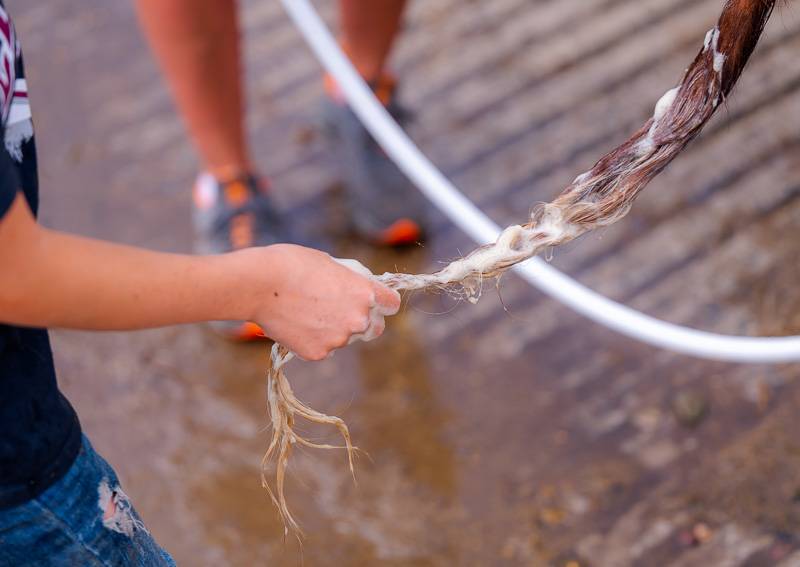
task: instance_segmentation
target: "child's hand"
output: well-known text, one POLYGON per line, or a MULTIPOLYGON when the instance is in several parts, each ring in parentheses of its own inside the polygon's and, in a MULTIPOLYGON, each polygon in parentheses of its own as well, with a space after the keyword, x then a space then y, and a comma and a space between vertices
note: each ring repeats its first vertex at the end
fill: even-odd
POLYGON ((290 244, 280 244, 263 248, 248 249, 232 254, 230 258, 238 263, 248 281, 255 283, 248 295, 252 304, 250 319, 258 323, 269 337, 281 343, 302 358, 309 360, 320 360, 328 356, 334 349, 344 346, 354 338, 373 339, 384 331, 384 316, 396 314, 400 305, 400 297, 398 293, 338 262, 323 252, 290 244))

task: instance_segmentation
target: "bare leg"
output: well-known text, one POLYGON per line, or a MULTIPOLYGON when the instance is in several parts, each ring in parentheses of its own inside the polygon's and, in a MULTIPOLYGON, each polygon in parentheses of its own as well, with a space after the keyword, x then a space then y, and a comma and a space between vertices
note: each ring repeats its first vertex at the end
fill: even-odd
MULTIPOLYGON (((364 144, 370 137, 346 103, 345 97, 332 77, 327 74, 324 85, 331 101, 325 105, 334 151, 340 154, 342 166, 342 180, 346 191, 352 229, 363 238, 380 245, 398 246, 419 242, 423 237, 428 206, 393 162, 374 144, 364 144)), ((399 31, 406 0, 338 0, 340 11, 340 43, 363 78, 370 83, 375 95, 402 125, 407 115, 397 101, 394 76, 387 70, 387 60, 399 31)))
POLYGON ((137 0, 139 16, 152 48, 165 73, 178 105, 207 169, 218 179, 232 178, 250 170, 250 162, 243 124, 243 98, 236 0, 137 0))
POLYGON ((406 0, 339 0, 341 28, 341 40, 357 69, 366 80, 373 81, 380 77, 400 26, 406 0))
MULTIPOLYGON (((139 16, 154 52, 161 65, 207 169, 218 178, 230 178, 252 169, 243 125, 243 93, 236 0, 137 0, 139 16)), ((360 73, 370 82, 380 77, 401 21, 405 0, 340 0, 342 40, 360 73)))

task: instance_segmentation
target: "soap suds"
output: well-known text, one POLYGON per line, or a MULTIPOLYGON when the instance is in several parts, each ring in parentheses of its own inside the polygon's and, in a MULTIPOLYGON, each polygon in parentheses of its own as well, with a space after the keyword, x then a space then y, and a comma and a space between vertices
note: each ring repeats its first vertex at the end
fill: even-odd
POLYGON ((727 56, 719 51, 719 41, 720 31, 718 27, 715 27, 707 32, 704 43, 704 52, 711 50, 713 53, 713 68, 715 72, 721 75, 724 64, 727 58, 727 56))
POLYGON ((672 106, 681 87, 679 86, 669 90, 659 99, 654 108, 653 121, 646 137, 638 143, 639 153, 644 154, 651 153, 655 148, 655 135, 657 130, 661 125, 663 119, 668 111, 672 106))

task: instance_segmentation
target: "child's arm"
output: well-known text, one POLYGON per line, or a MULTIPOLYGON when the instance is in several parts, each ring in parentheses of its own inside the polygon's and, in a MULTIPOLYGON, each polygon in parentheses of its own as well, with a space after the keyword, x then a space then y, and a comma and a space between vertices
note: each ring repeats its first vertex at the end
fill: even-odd
POLYGON ((345 345, 352 334, 367 330, 370 309, 376 307, 385 314, 395 313, 400 305, 397 293, 345 268, 322 252, 292 245, 280 245, 245 250, 220 256, 195 256, 161 253, 64 234, 37 225, 22 195, 18 194, 11 208, 0 219, 0 321, 18 325, 102 330, 133 329, 210 320, 248 320, 260 323, 268 335, 307 359, 323 359, 332 349, 345 345))

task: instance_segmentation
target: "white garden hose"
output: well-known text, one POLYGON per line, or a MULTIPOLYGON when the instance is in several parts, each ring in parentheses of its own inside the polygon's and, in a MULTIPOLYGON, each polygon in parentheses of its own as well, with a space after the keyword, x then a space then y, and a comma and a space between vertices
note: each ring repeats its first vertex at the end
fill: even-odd
MULTIPOLYGON (((335 80, 355 113, 387 154, 420 190, 456 225, 480 245, 495 242, 502 230, 455 187, 421 152, 380 103, 344 54, 326 26, 308 0, 281 0, 285 9, 324 67, 335 80)), ((666 322, 644 314, 602 296, 565 275, 538 258, 513 267, 529 283, 586 317, 631 338, 672 351, 701 358, 732 362, 753 363, 780 363, 800 360, 800 337, 780 337, 758 338, 723 335, 700 331, 666 322)))

